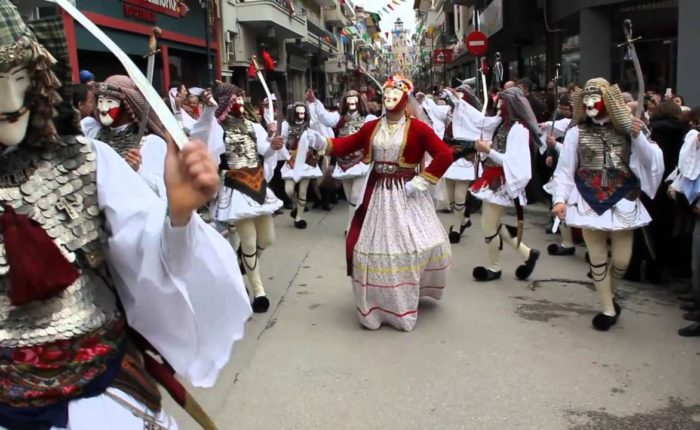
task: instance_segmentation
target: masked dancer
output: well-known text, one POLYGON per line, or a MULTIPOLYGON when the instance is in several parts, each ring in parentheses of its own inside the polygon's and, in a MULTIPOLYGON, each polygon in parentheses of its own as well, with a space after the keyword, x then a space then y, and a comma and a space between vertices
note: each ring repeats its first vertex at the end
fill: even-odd
MULTIPOLYGON (((440 299, 447 282, 448 269, 451 261, 451 250, 447 235, 436 214, 432 199, 428 192, 429 187, 435 184, 453 161, 452 151, 432 130, 425 122, 407 115, 407 107, 413 86, 411 81, 399 75, 394 75, 385 83, 383 99, 386 117, 366 123, 359 131, 346 137, 330 139, 317 139, 318 149, 324 149, 332 156, 342 157, 364 149, 364 162, 372 165, 364 195, 353 220, 347 239, 348 274, 351 278, 357 304, 357 315, 362 325, 370 329, 377 329, 384 323, 399 329, 409 331, 416 325, 419 299, 424 296, 440 299), (431 165, 418 175, 418 166, 427 151, 433 158, 431 165)), ((412 112, 419 115, 420 107, 414 98, 412 112)))
POLYGON ((648 224, 652 220, 640 199, 640 191, 653 198, 663 177, 664 167, 662 150, 642 133, 643 123, 632 116, 617 85, 610 85, 605 79, 597 78, 588 81, 583 89, 577 89, 572 96, 574 126, 567 133, 554 176, 554 204, 552 212, 570 226, 581 228, 588 251, 591 272, 603 311, 593 318, 592 323, 596 330, 607 331, 617 322, 621 309, 614 297, 617 282, 624 276, 631 257, 634 230, 648 224), (608 241, 611 245, 610 257, 608 241))
POLYGON ((194 386, 211 386, 230 357, 233 342, 242 337, 244 324, 251 313, 238 268, 229 263, 236 256, 229 245, 193 212, 214 196, 218 183, 216 167, 202 142, 190 141, 180 152, 172 141, 165 162, 167 205, 150 191, 146 185, 110 146, 81 136, 77 116, 59 80, 52 70, 59 57, 62 69, 69 69, 66 57, 48 52, 67 53, 61 18, 43 22, 35 36, 8 0, 0 0, 0 113, 0 189, 0 387, 0 427, 10 429, 132 430, 177 428, 175 422, 163 411, 158 382, 168 389, 183 406, 202 422, 209 422, 173 375, 173 370, 194 386), (157 352, 164 361, 153 359, 151 352, 157 352))

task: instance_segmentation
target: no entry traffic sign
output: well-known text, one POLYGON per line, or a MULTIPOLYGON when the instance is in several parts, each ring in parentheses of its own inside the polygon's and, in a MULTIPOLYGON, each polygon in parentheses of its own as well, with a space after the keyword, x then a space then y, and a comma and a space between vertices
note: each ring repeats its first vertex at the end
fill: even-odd
POLYGON ((482 56, 486 54, 488 50, 488 45, 489 43, 488 38, 483 32, 477 31, 473 31, 468 34, 465 42, 467 50, 469 53, 475 56, 482 56))

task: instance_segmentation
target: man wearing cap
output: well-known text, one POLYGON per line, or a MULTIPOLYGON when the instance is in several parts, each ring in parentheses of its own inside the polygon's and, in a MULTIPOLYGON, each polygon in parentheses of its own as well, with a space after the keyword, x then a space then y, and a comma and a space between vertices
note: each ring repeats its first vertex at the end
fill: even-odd
POLYGON ((94 74, 87 70, 81 70, 79 74, 81 84, 91 85, 95 82, 95 78, 94 74))

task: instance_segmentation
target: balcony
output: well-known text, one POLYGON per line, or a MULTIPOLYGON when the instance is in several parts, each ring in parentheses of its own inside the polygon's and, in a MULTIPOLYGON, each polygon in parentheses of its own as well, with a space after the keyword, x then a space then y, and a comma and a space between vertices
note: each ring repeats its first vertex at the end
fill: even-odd
POLYGON ((295 15, 290 15, 289 11, 282 0, 247 0, 236 5, 236 10, 238 17, 238 22, 261 31, 265 31, 272 26, 276 30, 275 38, 280 39, 305 37, 307 33, 306 18, 301 14, 302 10, 299 4, 295 5, 296 11, 295 15))
POLYGON ((343 12, 340 7, 336 7, 332 9, 328 9, 324 10, 325 22, 328 24, 338 27, 346 27, 350 25, 350 20, 343 12))
POLYGON ((340 1, 336 0, 313 0, 314 3, 321 7, 327 7, 338 6, 340 1))

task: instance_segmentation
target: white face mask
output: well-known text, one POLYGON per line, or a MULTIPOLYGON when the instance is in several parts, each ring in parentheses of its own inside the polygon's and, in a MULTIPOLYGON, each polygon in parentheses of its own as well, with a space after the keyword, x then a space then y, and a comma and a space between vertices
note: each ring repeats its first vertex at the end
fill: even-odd
POLYGON ((302 107, 297 107, 295 110, 296 117, 296 121, 299 123, 303 122, 304 121, 306 116, 306 112, 304 108, 302 107))
POLYGON ((396 107, 401 101, 405 93, 399 89, 393 88, 385 90, 383 99, 385 107, 387 111, 393 111, 396 107))
POLYGON ((600 113, 599 109, 595 105, 601 101, 602 101, 602 96, 599 94, 590 94, 588 95, 584 95, 582 101, 586 109, 586 113, 588 117, 592 118, 596 118, 600 113))
POLYGON ((346 101, 348 108, 349 111, 352 112, 356 111, 359 101, 358 97, 354 96, 349 96, 346 101))
POLYGON ((16 66, 8 71, 0 73, 0 105, 0 116, 2 116, 0 123, 0 143, 9 146, 15 146, 22 142, 26 136, 30 113, 25 106, 25 96, 31 85, 30 74, 29 69, 25 66, 16 66), (12 123, 7 119, 12 119, 12 123))
POLYGON ((101 123, 105 126, 111 126, 117 118, 114 110, 121 107, 121 102, 112 98, 108 98, 101 95, 98 99, 97 106, 99 113, 99 118, 101 123))

